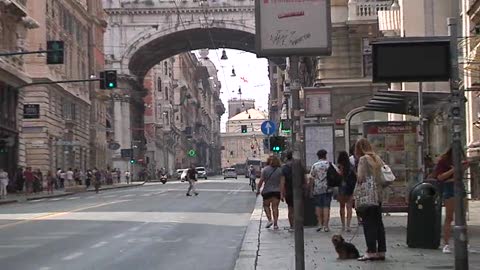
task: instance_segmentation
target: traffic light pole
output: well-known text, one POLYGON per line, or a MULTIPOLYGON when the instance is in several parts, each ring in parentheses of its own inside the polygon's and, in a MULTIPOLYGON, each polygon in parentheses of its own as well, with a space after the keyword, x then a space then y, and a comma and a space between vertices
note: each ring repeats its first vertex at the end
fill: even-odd
POLYGON ((0 53, 0 57, 5 57, 19 55, 40 54, 38 53, 51 53, 60 52, 64 50, 40 50, 38 51, 30 51, 14 52, 0 53))
POLYGON ((450 114, 452 118, 452 139, 451 143, 453 164, 454 168, 455 212, 454 240, 455 270, 468 270, 468 251, 467 247, 468 239, 465 210, 464 195, 463 172, 464 171, 462 161, 463 156, 462 137, 462 131, 465 127, 463 119, 465 119, 465 100, 464 93, 459 87, 458 44, 458 33, 459 5, 458 1, 454 0, 452 3, 452 13, 455 17, 448 18, 448 27, 450 38, 451 70, 451 78, 450 82, 451 86, 451 109, 450 114))
POLYGON ((16 90, 18 90, 25 87, 36 85, 47 85, 63 83, 70 83, 81 82, 85 82, 100 81, 100 79, 85 79, 81 80, 71 80, 53 81, 49 81, 37 82, 29 83, 16 87, 16 90))

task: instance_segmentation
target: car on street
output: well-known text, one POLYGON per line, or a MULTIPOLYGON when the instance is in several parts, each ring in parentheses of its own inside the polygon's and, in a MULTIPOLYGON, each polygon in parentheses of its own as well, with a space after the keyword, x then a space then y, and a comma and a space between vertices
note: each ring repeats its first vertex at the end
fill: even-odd
POLYGON ((183 169, 183 170, 180 176, 180 180, 183 182, 186 181, 186 177, 187 175, 188 169, 183 169))
POLYGON ((203 178, 206 179, 208 178, 207 173, 207 171, 205 167, 196 167, 197 175, 197 179, 203 178))
POLYGON ((230 178, 234 178, 237 179, 237 173, 235 168, 226 168, 224 171, 224 175, 223 173, 224 179, 230 178))
POLYGON ((176 177, 179 181, 181 178, 181 176, 183 172, 185 169, 177 169, 175 173, 175 179, 176 177))

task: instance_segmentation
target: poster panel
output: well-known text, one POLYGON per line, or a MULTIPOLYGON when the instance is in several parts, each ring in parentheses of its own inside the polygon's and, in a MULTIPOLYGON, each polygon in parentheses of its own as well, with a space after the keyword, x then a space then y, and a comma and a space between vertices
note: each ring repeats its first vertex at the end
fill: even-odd
POLYGON ((376 122, 364 122, 364 133, 373 146, 375 152, 380 155, 384 162, 390 166, 396 178, 393 184, 386 188, 384 194, 383 207, 386 211, 393 212, 402 212, 407 210, 408 202, 408 195, 411 186, 416 183, 416 179, 418 170, 417 166, 417 149, 416 138, 417 122, 409 121, 376 122))
POLYGON ((305 159, 307 168, 310 168, 318 159, 316 153, 321 149, 325 149, 327 152, 327 159, 330 161, 334 161, 334 127, 331 125, 308 125, 304 127, 305 152, 305 159))

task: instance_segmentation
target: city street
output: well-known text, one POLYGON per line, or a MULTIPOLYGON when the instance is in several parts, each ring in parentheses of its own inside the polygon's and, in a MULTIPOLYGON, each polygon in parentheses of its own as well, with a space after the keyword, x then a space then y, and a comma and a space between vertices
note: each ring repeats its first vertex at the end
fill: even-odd
POLYGON ((188 184, 177 181, 165 184, 157 183, 148 183, 143 186, 102 192, 98 194, 84 193, 58 198, 52 198, 0 206, 0 264, 2 270, 19 269, 25 270, 32 269, 50 270, 57 269, 195 269, 223 270, 233 269, 255 202, 255 196, 249 189, 247 179, 229 180, 213 177, 208 180, 199 180, 197 186, 199 196, 185 197, 188 184))

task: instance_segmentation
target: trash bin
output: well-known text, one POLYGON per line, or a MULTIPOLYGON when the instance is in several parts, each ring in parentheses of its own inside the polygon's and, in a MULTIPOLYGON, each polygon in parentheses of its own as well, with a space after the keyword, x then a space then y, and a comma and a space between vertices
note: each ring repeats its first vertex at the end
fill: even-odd
POLYGON ((441 217, 442 197, 437 187, 429 183, 423 182, 414 186, 411 191, 409 197, 408 214, 407 237, 407 245, 411 248, 437 249, 440 245, 441 231, 441 217))

